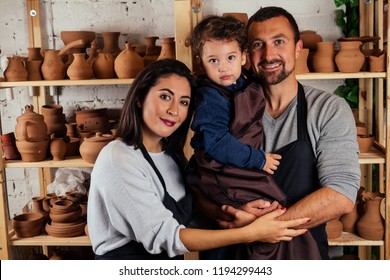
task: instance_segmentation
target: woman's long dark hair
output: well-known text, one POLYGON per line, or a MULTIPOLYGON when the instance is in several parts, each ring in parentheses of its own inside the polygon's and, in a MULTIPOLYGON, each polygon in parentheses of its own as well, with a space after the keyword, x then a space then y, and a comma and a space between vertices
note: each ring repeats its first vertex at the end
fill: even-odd
MULTIPOLYGON (((142 109, 136 104, 140 102, 143 103, 150 89, 155 86, 159 79, 173 75, 177 75, 187 79, 190 84, 192 90, 194 87, 194 80, 191 72, 185 64, 177 60, 171 59, 164 59, 162 60, 158 60, 150 64, 139 73, 132 84, 125 100, 122 110, 117 132, 118 137, 121 137, 126 144, 133 145, 138 148, 143 143, 142 128, 142 109)), ((191 99, 187 118, 179 128, 166 139, 165 151, 170 154, 178 156, 180 159, 185 156, 183 151, 187 136, 188 131, 191 121, 194 108, 193 96, 191 93, 191 99)))

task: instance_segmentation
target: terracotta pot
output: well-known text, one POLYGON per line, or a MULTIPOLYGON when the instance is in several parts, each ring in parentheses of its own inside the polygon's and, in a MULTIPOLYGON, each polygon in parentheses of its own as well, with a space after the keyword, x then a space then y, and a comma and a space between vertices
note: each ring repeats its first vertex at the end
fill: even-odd
POLYGON ((53 157, 53 160, 56 161, 60 161, 65 159, 66 149, 66 142, 65 142, 63 137, 56 138, 54 133, 51 135, 50 146, 50 152, 53 157))
POLYGON ((33 207, 32 212, 34 212, 42 214, 44 216, 45 222, 48 221, 49 217, 49 212, 44 209, 43 206, 43 202, 45 198, 43 197, 33 197, 32 200, 33 207))
POLYGON ((70 43, 81 39, 84 43, 80 45, 79 46, 70 48, 68 52, 75 53, 85 53, 86 49, 90 47, 93 41, 96 37, 96 33, 92 31, 62 31, 60 35, 64 45, 68 45, 70 43))
POLYGON ((307 48, 311 51, 313 51, 313 52, 317 50, 317 43, 323 41, 322 37, 315 32, 316 31, 309 30, 305 30, 300 32, 300 39, 302 40, 303 44, 303 48, 307 48))
POLYGON ((36 113, 32 110, 34 109, 33 105, 25 105, 25 113, 17 118, 17 123, 15 128, 15 132, 17 140, 20 141, 24 140, 29 141, 41 141, 47 138, 47 126, 44 120, 43 115, 36 113))
POLYGON ((80 146, 80 152, 81 156, 86 162, 94 164, 97 158, 102 148, 115 138, 110 134, 103 134, 99 132, 96 135, 89 138, 85 138, 83 142, 80 146))
POLYGON ((99 53, 93 62, 92 67, 93 65, 93 71, 96 78, 101 79, 106 79, 115 78, 116 76, 114 68, 114 63, 115 59, 113 55, 110 53, 99 53))
POLYGON ((102 32, 101 34, 103 38, 103 44, 104 46, 101 52, 104 53, 111 53, 115 58, 121 51, 121 50, 119 46, 119 39, 121 32, 102 32))
POLYGON ((70 137, 70 141, 66 143, 66 151, 65 155, 66 157, 79 155, 80 138, 72 137, 70 137))
POLYGON ((309 49, 304 48, 304 49, 301 50, 298 57, 296 61, 295 69, 295 73, 298 74, 302 73, 306 73, 310 72, 308 67, 307 62, 309 54, 309 49))
POLYGON ((372 146, 373 146, 374 142, 374 137, 371 135, 357 135, 357 140, 360 152, 361 153, 368 153, 372 146))
POLYGON ((4 155, 7 160, 17 160, 21 158, 20 154, 17 149, 16 144, 16 140, 14 132, 10 132, 12 133, 9 133, 1 135, 1 143, 4 155))
POLYGON ((377 56, 370 55, 369 58, 369 68, 370 72, 384 72, 386 67, 385 68, 386 63, 385 58, 386 60, 385 52, 382 52, 377 56))
POLYGON ((39 141, 16 141, 16 146, 21 156, 22 161, 29 162, 37 162, 42 161, 46 159, 46 155, 49 143, 49 139, 45 139, 47 140, 39 141))
POLYGON ((16 216, 12 219, 12 223, 13 229, 14 229, 17 236, 21 238, 32 237, 41 234, 42 229, 44 221, 44 217, 42 214, 33 212, 35 213, 29 213, 21 214, 16 216))
POLYGON ((63 223, 69 223, 74 222, 80 219, 82 210, 80 209, 82 208, 79 208, 75 210, 70 212, 57 214, 57 213, 50 212, 50 218, 52 222, 63 223))
POLYGON ((46 232, 50 235, 53 236, 62 238, 69 237, 73 237, 83 235, 85 234, 84 228, 85 229, 86 222, 81 221, 80 223, 64 226, 59 226, 50 224, 52 223, 47 223, 45 227, 46 232))
POLYGON ((340 46, 340 50, 336 56, 335 60, 337 67, 340 72, 350 73, 359 72, 364 64, 365 58, 364 54, 360 50, 360 46, 363 44, 359 41, 347 41, 345 42, 339 42, 340 46))
POLYGON ((135 78, 138 73, 144 68, 144 61, 141 56, 140 56, 134 51, 135 47, 131 47, 129 43, 124 45, 124 50, 117 56, 115 60, 114 65, 115 72, 119 79, 120 78, 135 78))
POLYGON ((356 202, 352 212, 350 213, 344 214, 340 219, 343 225, 343 231, 351 233, 356 233, 356 227, 358 219, 360 218, 357 211, 357 202, 356 202))
POLYGON ((60 80, 65 79, 66 75, 66 68, 64 63, 60 55, 60 50, 46 50, 45 52, 43 64, 42 63, 41 69, 43 77, 46 80, 60 80))
POLYGON ((161 44, 161 50, 160 54, 157 59, 157 60, 166 59, 176 59, 175 46, 175 41, 163 41, 161 44))
POLYGON ((43 60, 27 60, 26 63, 26 69, 28 74, 27 76, 27 80, 31 81, 42 80, 43 78, 41 71, 41 66, 43 62, 43 60))
POLYGON ((98 108, 100 109, 95 109, 85 110, 75 111, 76 118, 76 122, 79 129, 83 129, 82 127, 88 118, 97 117, 107 117, 107 108, 98 108))
POLYGON ((368 133, 368 131, 365 123, 363 123, 359 122, 361 123, 356 123, 356 127, 357 135, 367 135, 368 133))
POLYGON ((377 192, 363 192, 363 198, 365 202, 365 211, 357 223, 357 231, 359 236, 365 239, 372 240, 383 240, 384 234, 384 221, 382 216, 380 212, 380 204, 384 196, 384 194, 377 192))
POLYGON ((67 70, 67 74, 71 80, 81 80, 92 79, 93 77, 93 71, 92 66, 88 63, 87 62, 85 53, 73 53, 74 60, 73 61, 70 65, 67 70))
POLYGON ((43 61, 43 57, 41 52, 42 50, 42 48, 38 47, 29 47, 28 50, 28 54, 27 61, 37 60, 39 61, 43 61))
POLYGON ((156 36, 151 36, 147 37, 144 37, 144 39, 146 43, 146 52, 144 57, 143 58, 145 67, 157 59, 160 53, 156 45, 156 41, 160 38, 156 36))
POLYGON ((313 56, 313 60, 312 62, 314 71, 316 72, 327 73, 335 72, 336 70, 336 66, 334 60, 335 56, 335 52, 334 48, 335 42, 318 42, 317 45, 317 49, 313 56))
POLYGON ((4 76, 6 81, 8 82, 25 81, 27 80, 28 74, 26 67, 25 62, 27 58, 19 56, 13 56, 11 57, 7 57, 9 62, 7 67, 4 72, 4 76))
POLYGON ((328 221, 325 228, 328 239, 334 239, 340 237, 342 233, 343 227, 343 225, 339 219, 335 219, 328 221))
POLYGON ((107 118, 103 116, 104 117, 94 117, 88 118, 85 122, 83 127, 84 129, 84 131, 88 131, 94 133, 98 132, 107 133, 110 131, 109 123, 107 118))

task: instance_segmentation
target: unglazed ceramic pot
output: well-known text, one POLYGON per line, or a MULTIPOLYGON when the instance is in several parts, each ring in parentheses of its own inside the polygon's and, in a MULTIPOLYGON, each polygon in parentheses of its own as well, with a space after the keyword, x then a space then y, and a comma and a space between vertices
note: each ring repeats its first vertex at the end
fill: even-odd
POLYGON ((314 31, 312 30, 305 30, 301 32, 300 33, 300 39, 302 40, 303 44, 303 48, 307 48, 311 51, 316 51, 317 49, 317 43, 323 41, 323 38, 314 31))
POLYGON ((144 38, 146 45, 146 52, 144 57, 143 58, 145 67, 157 59, 160 53, 160 52, 156 45, 156 41, 160 38, 156 36, 150 36, 144 38))
POLYGON ((327 236, 330 239, 334 239, 340 237, 342 233, 343 227, 343 225, 339 219, 337 219, 339 218, 328 221, 325 228, 327 236))
POLYGON ((114 67, 116 75, 121 79, 126 78, 135 78, 138 73, 144 68, 144 61, 140 55, 135 52, 135 47, 130 46, 130 44, 125 44, 124 49, 116 58, 114 63, 114 67))
POLYGON ((315 72, 328 73, 335 72, 336 70, 336 65, 334 61, 335 57, 335 49, 334 51, 335 42, 317 42, 317 49, 313 56, 312 64, 315 72))
POLYGON ((302 73, 306 73, 310 72, 307 64, 309 53, 309 49, 307 48, 302 48, 300 52, 298 57, 296 61, 295 69, 295 73, 298 74, 302 73))
POLYGON ((360 152, 361 153, 368 153, 371 148, 372 147, 374 143, 374 139, 373 135, 357 135, 357 140, 360 152))
POLYGON ((47 126, 44 120, 43 115, 33 112, 34 108, 33 105, 25 105, 25 113, 17 118, 17 123, 15 129, 16 139, 19 141, 42 141, 47 139, 47 126))
POLYGON ((161 44, 161 51, 159 56, 157 59, 157 60, 166 59, 174 59, 176 58, 175 47, 175 41, 165 40, 163 38, 163 42, 161 44))
POLYGON ((60 50, 46 50, 45 53, 43 63, 41 67, 42 74, 44 79, 47 80, 61 80, 65 78, 66 74, 66 68, 60 54, 60 50))
POLYGON ((335 60, 337 67, 340 72, 350 73, 359 72, 361 69, 365 61, 365 56, 360 50, 362 43, 359 41, 348 41, 344 42, 339 42, 340 46, 340 50, 336 56, 335 60))
POLYGON ((365 211, 357 223, 357 232, 359 236, 365 239, 372 240, 383 240, 384 234, 384 221, 382 216, 380 212, 380 204, 384 196, 384 193, 374 192, 369 192, 365 191, 362 195, 365 203, 365 211))
POLYGON ((111 53, 115 58, 121 51, 121 50, 119 46, 119 38, 121 33, 119 32, 102 32, 101 34, 103 38, 103 44, 104 46, 101 52, 104 53, 111 53))
POLYGON ((25 60, 26 62, 27 58, 19 56, 11 56, 13 57, 8 57, 8 65, 4 72, 4 76, 7 82, 26 81, 28 76, 28 73, 25 64, 25 60))
POLYGON ((89 64, 86 59, 86 54, 84 53, 73 53, 73 57, 74 57, 73 61, 70 65, 67 70, 67 74, 70 79, 73 80, 81 80, 92 79, 93 77, 93 72, 92 65, 89 64))
POLYGON ((114 66, 115 57, 110 53, 99 53, 94 60, 92 65, 94 74, 95 77, 99 79, 108 79, 115 78, 116 76, 114 66))
POLYGON ((101 132, 97 132, 94 136, 87 138, 85 138, 83 142, 80 146, 80 154, 85 161, 89 163, 95 163, 96 159, 97 159, 98 155, 105 145, 107 145, 110 141, 114 140, 113 136, 110 134, 102 134, 101 132))
POLYGON ((42 230, 44 222, 44 216, 39 213, 34 212, 30 213, 26 213, 15 216, 12 220, 13 229, 15 230, 17 236, 21 238, 36 236, 40 234, 42 230))

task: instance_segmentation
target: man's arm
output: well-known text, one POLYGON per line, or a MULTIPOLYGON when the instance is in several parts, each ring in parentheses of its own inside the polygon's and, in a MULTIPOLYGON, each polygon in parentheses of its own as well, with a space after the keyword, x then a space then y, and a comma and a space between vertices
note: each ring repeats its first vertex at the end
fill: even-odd
POLYGON ((330 220, 338 217, 353 210, 354 204, 350 199, 334 190, 328 187, 324 187, 316 191, 303 198, 289 208, 287 210, 279 219, 286 220, 295 219, 301 217, 308 217, 312 220, 304 226, 305 228, 309 227, 310 228, 318 225, 330 220))

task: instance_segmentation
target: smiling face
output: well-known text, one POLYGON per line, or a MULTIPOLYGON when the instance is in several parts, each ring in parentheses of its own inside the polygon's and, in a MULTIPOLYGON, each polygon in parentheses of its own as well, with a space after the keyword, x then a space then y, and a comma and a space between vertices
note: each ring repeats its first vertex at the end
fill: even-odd
POLYGON ((142 126, 143 140, 144 144, 148 151, 156 151, 155 148, 162 149, 161 143, 160 142, 162 138, 170 136, 187 118, 191 95, 191 90, 190 85, 187 79, 174 74, 166 77, 160 78, 157 82, 155 86, 151 87, 143 103, 137 105, 142 108, 142 115, 143 121, 142 126))
POLYGON ((202 64, 207 75, 212 81, 220 85, 225 86, 229 86, 235 83, 240 76, 242 67, 246 62, 246 51, 242 52, 238 43, 236 40, 231 41, 221 40, 207 40, 203 46, 201 57, 202 64))
POLYGON ((253 22, 248 29, 249 42, 249 46, 252 68, 254 72, 261 78, 265 80, 270 85, 275 85, 280 83, 289 77, 294 71, 295 65, 295 61, 302 47, 302 42, 300 39, 296 44, 294 41, 294 33, 288 20, 284 16, 280 16, 261 22, 253 22))

